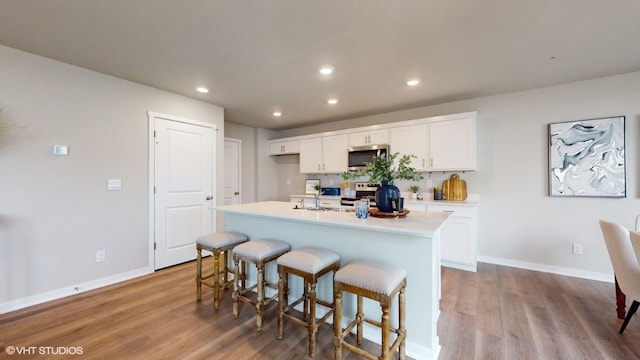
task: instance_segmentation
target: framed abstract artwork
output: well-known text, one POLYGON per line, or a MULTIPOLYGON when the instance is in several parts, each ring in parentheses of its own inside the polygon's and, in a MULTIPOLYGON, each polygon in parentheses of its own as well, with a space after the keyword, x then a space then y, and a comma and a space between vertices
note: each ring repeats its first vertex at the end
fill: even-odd
POLYGON ((626 197, 625 142, 625 116, 611 117, 549 124, 549 196, 586 197, 615 197, 622 198, 626 197))

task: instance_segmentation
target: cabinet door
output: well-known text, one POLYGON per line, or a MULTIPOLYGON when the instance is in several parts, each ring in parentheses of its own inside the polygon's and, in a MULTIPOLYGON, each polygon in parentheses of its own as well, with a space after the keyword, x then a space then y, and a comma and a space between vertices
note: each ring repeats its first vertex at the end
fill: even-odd
POLYGON ((475 128, 475 118, 436 122, 430 124, 430 170, 476 170, 476 156, 475 143, 476 139, 475 128))
POLYGON ((434 204, 430 203, 427 207, 428 211, 446 211, 454 213, 440 229, 441 253, 441 257, 442 265, 475 272, 477 268, 476 252, 477 232, 477 206, 454 206, 443 204, 434 204))
POLYGON ((473 219, 452 215, 452 217, 445 223, 441 229, 441 260, 445 266, 452 262, 457 264, 473 266, 475 269, 476 263, 475 244, 471 241, 475 236, 475 228, 473 219))
POLYGON ((368 139, 370 144, 374 145, 387 144, 389 143, 389 133, 388 129, 382 129, 380 130, 375 130, 369 131, 369 137, 368 139))
POLYGON ((348 143, 349 141, 349 146, 363 146, 368 144, 367 141, 369 136, 369 132, 368 131, 364 131, 362 132, 358 132, 350 133, 348 136, 349 138, 348 143))
POLYGON ((322 173, 341 173, 348 170, 348 142, 347 135, 336 135, 334 136, 327 136, 322 138, 322 173))
POLYGON ((300 173, 321 173, 322 159, 322 138, 313 138, 311 139, 306 139, 300 140, 300 173))
POLYGON ((388 129, 383 129, 379 130, 375 130, 349 133, 349 146, 357 146, 372 145, 389 144, 389 133, 388 129))
POLYGON ((276 142, 270 143, 270 155, 277 155, 294 154, 299 153, 299 141, 286 141, 282 142, 276 142))
POLYGON ((399 152, 401 157, 401 155, 414 155, 417 157, 412 159, 411 166, 420 171, 428 170, 428 156, 427 152, 428 126, 427 124, 422 124, 420 125, 416 125, 397 127, 390 129, 390 152, 393 153, 399 152))

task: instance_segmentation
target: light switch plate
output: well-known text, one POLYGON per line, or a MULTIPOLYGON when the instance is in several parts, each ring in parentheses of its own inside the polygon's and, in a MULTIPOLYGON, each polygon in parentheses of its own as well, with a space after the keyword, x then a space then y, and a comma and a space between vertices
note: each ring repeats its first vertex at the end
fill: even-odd
POLYGON ((68 146, 64 145, 54 145, 53 148, 53 154, 56 155, 63 156, 67 156, 68 154, 68 146))
POLYGON ((121 190, 121 179, 107 179, 107 190, 110 191, 114 191, 121 190))

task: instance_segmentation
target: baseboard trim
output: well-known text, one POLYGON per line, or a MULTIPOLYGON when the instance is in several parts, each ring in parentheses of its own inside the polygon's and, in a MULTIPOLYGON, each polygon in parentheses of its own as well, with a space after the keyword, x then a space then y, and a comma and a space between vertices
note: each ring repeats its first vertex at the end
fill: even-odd
POLYGON ((14 300, 0 304, 0 314, 2 314, 39 304, 96 289, 149 274, 154 272, 153 267, 146 267, 90 281, 40 294, 14 300))
POLYGON ((483 256, 478 256, 478 262, 481 262, 505 266, 518 268, 535 271, 550 273, 567 276, 612 283, 614 282, 614 274, 586 271, 563 267, 526 262, 508 259, 483 256))

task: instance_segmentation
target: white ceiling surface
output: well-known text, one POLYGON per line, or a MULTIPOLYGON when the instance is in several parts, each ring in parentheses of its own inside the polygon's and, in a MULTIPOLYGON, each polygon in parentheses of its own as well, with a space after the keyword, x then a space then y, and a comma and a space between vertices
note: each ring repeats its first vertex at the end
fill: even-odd
POLYGON ((640 70, 640 0, 325 0, 321 1, 279 0, 0 0, 0 44, 223 106, 226 120, 244 125, 274 129, 282 129, 470 98, 528 89, 640 70), (331 64, 335 69, 334 75, 324 78, 317 71, 323 64, 331 64), (405 85, 406 79, 421 78, 423 83, 413 89, 405 85), (210 94, 195 93, 196 86, 208 86, 210 94), (332 95, 341 101, 332 107, 325 102, 332 95), (280 119, 270 114, 277 110, 284 112, 280 119))

